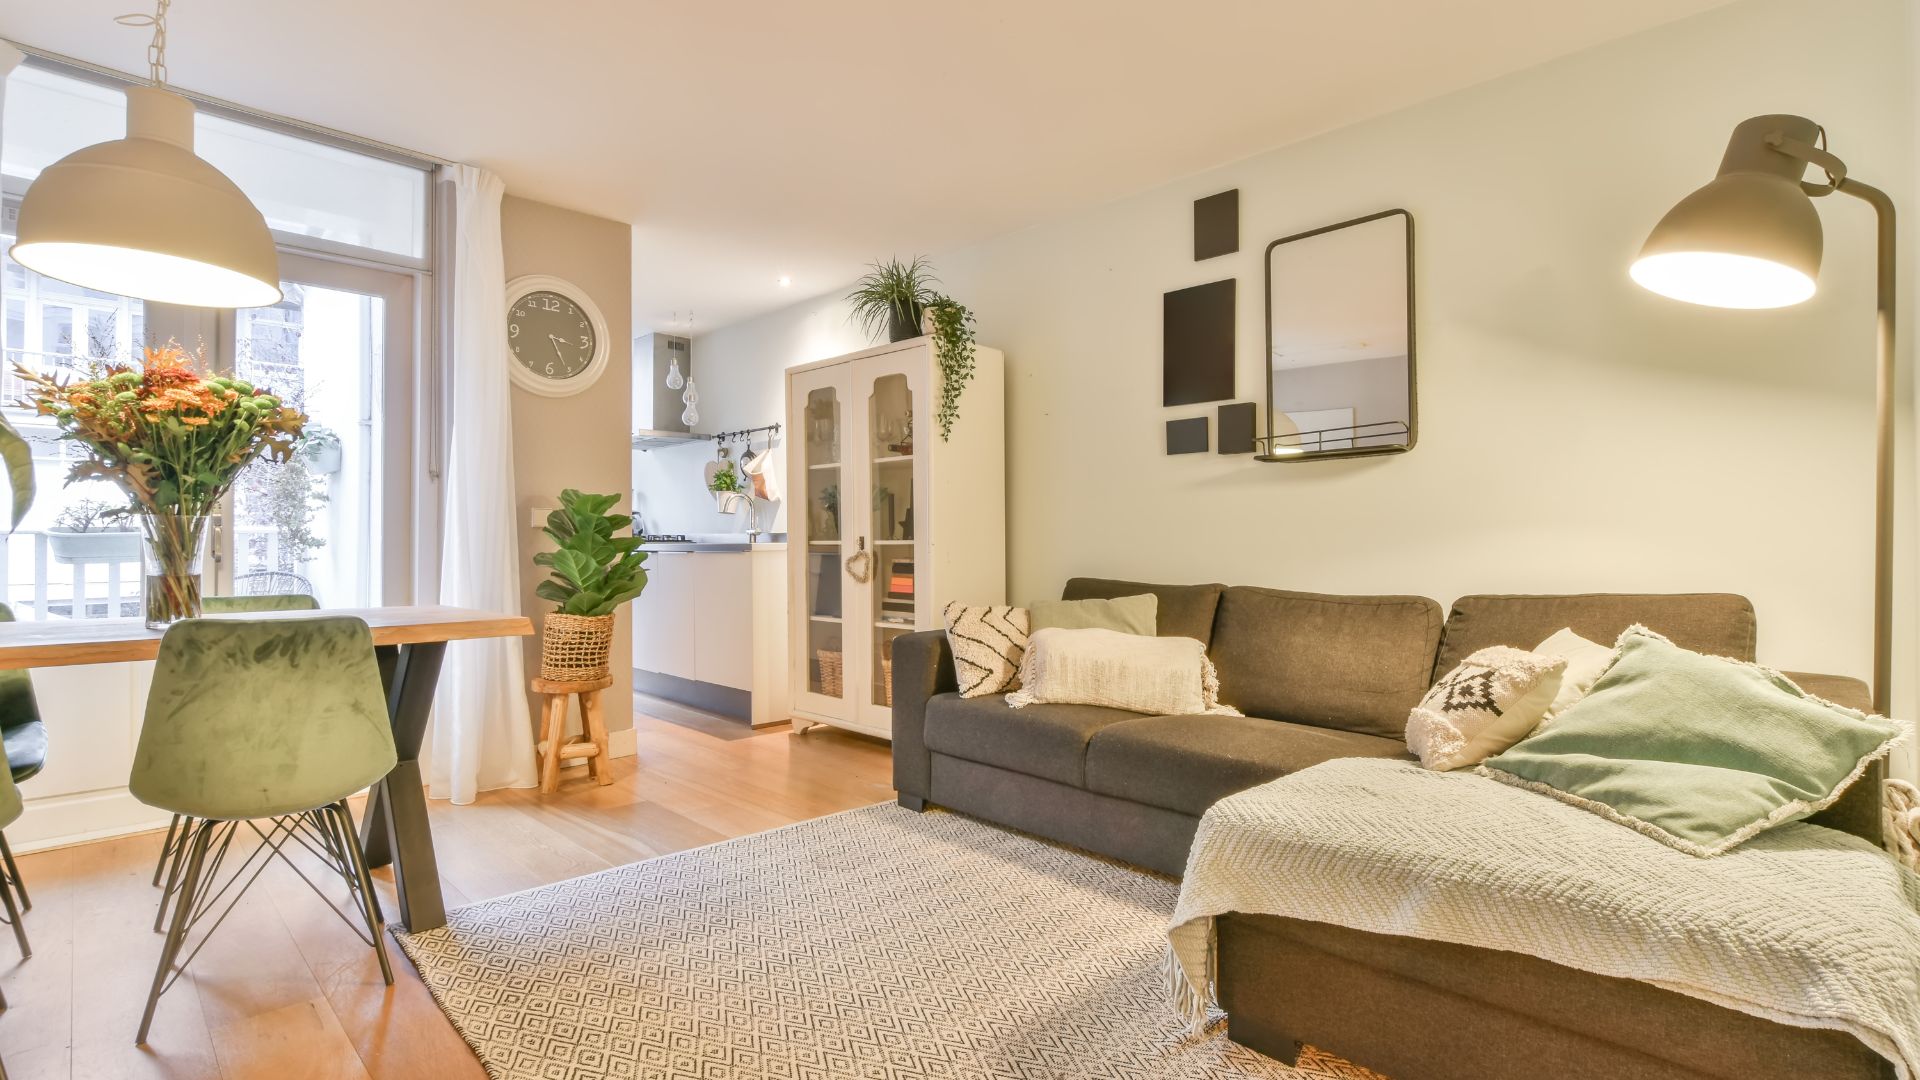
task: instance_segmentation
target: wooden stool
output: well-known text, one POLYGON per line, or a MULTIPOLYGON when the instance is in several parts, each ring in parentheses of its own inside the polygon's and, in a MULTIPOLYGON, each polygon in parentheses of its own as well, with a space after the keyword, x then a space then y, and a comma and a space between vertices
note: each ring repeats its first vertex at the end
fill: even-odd
POLYGON ((611 677, 586 681, 554 681, 538 678, 532 679, 532 690, 545 696, 543 736, 540 746, 540 792, 551 793, 557 789, 561 761, 586 757, 590 775, 602 786, 612 783, 612 774, 608 766, 609 746, 601 708, 601 693, 612 684, 611 677), (583 723, 583 732, 571 740, 565 739, 569 695, 578 695, 583 723))

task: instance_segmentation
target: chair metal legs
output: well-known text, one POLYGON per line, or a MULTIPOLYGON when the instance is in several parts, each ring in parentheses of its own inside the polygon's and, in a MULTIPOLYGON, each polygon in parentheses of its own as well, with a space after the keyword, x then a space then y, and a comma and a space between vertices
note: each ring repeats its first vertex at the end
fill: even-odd
POLYGON ((386 985, 394 983, 390 962, 384 946, 384 920, 348 806, 342 801, 308 811, 257 822, 184 819, 172 852, 160 904, 163 919, 170 903, 171 916, 136 1041, 145 1044, 158 1002, 269 863, 278 859, 294 870, 377 955, 386 985), (295 860, 290 844, 305 849, 345 883, 352 916, 342 911, 295 860), (236 865, 223 877, 221 871, 243 824, 261 841, 243 855, 235 854, 236 865), (184 948, 189 932, 211 916, 211 921, 190 951, 184 948))
POLYGON ((4 919, 11 927, 23 959, 31 958, 32 953, 24 927, 21 906, 16 903, 16 892, 21 901, 27 899, 3 832, 0 832, 0 906, 4 907, 5 914, 4 919))
POLYGON ((22 911, 32 911, 32 903, 24 886, 24 882, 16 867, 13 855, 3 833, 0 833, 0 864, 3 864, 5 874, 18 896, 22 911))
MULTIPOLYGON (((174 964, 186 936, 196 904, 201 899, 202 877, 213 836, 220 823, 202 821, 192 827, 187 843, 188 852, 184 877, 180 883, 171 927, 166 936, 136 1039, 136 1044, 145 1044, 159 998, 178 974, 174 964)), ((226 843, 232 838, 230 824, 221 849, 223 855, 226 843)))
POLYGON ((156 869, 155 883, 159 883, 159 876, 163 868, 167 873, 153 928, 155 933, 162 933, 170 900, 179 889, 182 866, 186 859, 189 838, 195 823, 193 819, 176 814, 170 827, 168 838, 163 847, 156 869))
POLYGON ((189 820, 176 813, 171 816, 167 834, 157 860, 152 883, 156 887, 160 885, 162 875, 177 852, 178 837, 184 837, 185 833, 181 826, 189 820))

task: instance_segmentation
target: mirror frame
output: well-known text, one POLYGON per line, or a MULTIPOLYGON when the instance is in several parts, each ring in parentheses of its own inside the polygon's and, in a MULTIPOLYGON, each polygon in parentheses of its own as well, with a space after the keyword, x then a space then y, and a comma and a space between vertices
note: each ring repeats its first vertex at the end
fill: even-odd
POLYGON ((1289 463, 1406 453, 1417 444, 1418 434, 1416 318, 1414 272, 1415 246, 1415 227, 1413 215, 1405 208, 1393 208, 1277 239, 1268 245, 1263 254, 1265 329, 1262 351, 1266 390, 1264 403, 1266 434, 1255 439, 1264 446, 1264 452, 1256 453, 1255 460, 1267 463, 1289 463), (1272 253, 1278 246, 1393 216, 1405 217, 1406 239, 1405 263, 1407 320, 1408 428, 1406 443, 1399 445, 1324 450, 1284 455, 1271 453, 1275 437, 1273 426, 1274 371, 1272 361, 1272 340, 1274 328, 1272 253))

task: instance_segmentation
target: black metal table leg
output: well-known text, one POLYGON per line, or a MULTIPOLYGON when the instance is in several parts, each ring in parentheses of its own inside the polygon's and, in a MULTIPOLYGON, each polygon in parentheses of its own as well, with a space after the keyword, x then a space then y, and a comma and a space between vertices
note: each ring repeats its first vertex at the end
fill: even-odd
POLYGON ((445 914, 418 759, 445 650, 445 642, 429 642, 397 647, 385 645, 377 650, 399 762, 387 777, 374 786, 362 822, 362 845, 370 868, 393 864, 400 909, 399 923, 412 933, 444 926, 445 914))

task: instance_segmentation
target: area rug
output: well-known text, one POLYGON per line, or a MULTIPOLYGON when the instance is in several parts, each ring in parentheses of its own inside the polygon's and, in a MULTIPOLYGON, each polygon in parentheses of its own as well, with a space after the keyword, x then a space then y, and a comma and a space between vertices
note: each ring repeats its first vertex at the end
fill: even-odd
POLYGON ((398 938, 444 1011, 495 1079, 916 1080, 923 1077, 962 1080, 1269 1078, 1273 1080, 1373 1079, 1372 1073, 1310 1051, 1292 1068, 1229 1043, 1218 1023, 1204 1035, 1191 1035, 1168 1000, 1162 955, 1178 886, 1166 880, 959 816, 909 812, 888 803, 589 875, 455 910, 444 928, 398 938))

